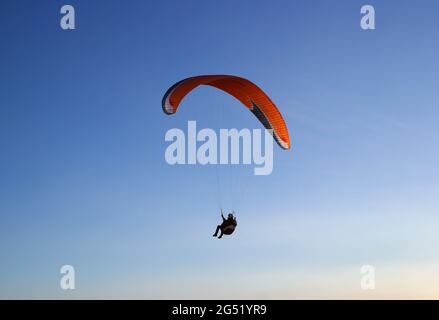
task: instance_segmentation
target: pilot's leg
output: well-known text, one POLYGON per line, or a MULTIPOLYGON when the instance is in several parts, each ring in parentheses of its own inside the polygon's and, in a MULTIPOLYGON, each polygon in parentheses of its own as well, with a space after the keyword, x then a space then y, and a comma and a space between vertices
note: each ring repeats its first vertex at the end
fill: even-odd
POLYGON ((223 235, 223 231, 221 227, 219 225, 220 229, 220 236, 219 234, 218 239, 221 239, 223 235))
POLYGON ((213 236, 215 236, 213 237, 217 236, 218 232, 221 230, 221 226, 219 225, 218 225, 215 232, 213 236))

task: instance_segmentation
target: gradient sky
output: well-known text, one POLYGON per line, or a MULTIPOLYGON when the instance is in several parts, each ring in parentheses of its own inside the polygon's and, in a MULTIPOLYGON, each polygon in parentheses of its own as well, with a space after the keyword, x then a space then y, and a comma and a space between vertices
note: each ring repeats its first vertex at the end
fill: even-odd
POLYGON ((221 1, 9 1, 0 3, 0 282, 0 298, 431 298, 439 298, 439 147, 438 1, 261 1, 257 0, 221 1), (170 166, 164 161, 165 133, 169 128, 185 128, 188 120, 197 120, 200 127, 261 128, 260 124, 237 100, 212 88, 199 88, 185 99, 178 113, 170 118, 161 111, 161 97, 169 86, 180 79, 199 74, 236 74, 256 82, 281 109, 293 139, 293 149, 285 152, 275 145, 274 172, 269 176, 252 176, 252 167, 170 166), (235 235, 218 240, 211 237, 219 218, 218 206, 236 210, 239 226, 235 235), (360 28, 360 7, 368 2, 376 8, 376 31, 365 31, 360 28), (76 268, 76 291, 61 291, 59 268, 68 263, 76 268), (64 32, 59 25, 62 4, 75 5, 77 30, 64 32), (376 267, 376 290, 360 290, 360 268, 367 263, 376 267))

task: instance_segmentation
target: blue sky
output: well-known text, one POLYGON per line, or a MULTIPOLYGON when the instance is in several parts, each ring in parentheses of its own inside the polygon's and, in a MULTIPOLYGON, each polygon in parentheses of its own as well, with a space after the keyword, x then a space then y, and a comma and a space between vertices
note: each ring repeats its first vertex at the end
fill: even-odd
POLYGON ((69 1, 76 9, 77 30, 65 31, 59 27, 61 1, 3 1, 0 6, 0 86, 0 289, 0 298, 438 298, 439 281, 438 201, 439 189, 438 107, 439 57, 437 13, 439 5, 436 1, 372 1, 376 11, 376 31, 364 31, 360 27, 362 1, 69 1), (181 110, 171 118, 163 114, 160 101, 167 88, 180 79, 199 74, 232 74, 248 78, 264 89, 282 111, 293 140, 293 150, 285 152, 275 145, 274 174, 256 178, 248 166, 220 169, 221 182, 217 182, 218 169, 212 166, 169 166, 164 159, 166 130, 186 127, 188 120, 197 120, 199 127, 261 128, 259 122, 233 98, 211 88, 199 88, 183 101, 181 110), (237 211, 239 226, 235 235, 218 241, 211 236, 219 219, 218 204, 237 211), (59 267, 71 263, 76 269, 77 290, 64 292, 59 286, 59 267), (360 290, 360 267, 366 263, 376 266, 377 288, 369 292, 360 290))

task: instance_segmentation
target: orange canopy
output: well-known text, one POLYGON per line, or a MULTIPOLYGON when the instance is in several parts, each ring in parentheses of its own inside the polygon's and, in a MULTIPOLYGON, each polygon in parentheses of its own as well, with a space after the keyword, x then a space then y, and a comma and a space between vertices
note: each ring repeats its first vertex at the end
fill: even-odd
POLYGON ((207 85, 215 87, 224 91, 233 96, 246 106, 272 134, 275 140, 282 149, 291 149, 291 144, 287 126, 280 112, 276 106, 271 100, 260 88, 250 81, 240 77, 228 75, 206 75, 204 76, 197 76, 188 78, 178 82, 168 89, 163 98, 162 103, 162 107, 164 112, 169 115, 176 112, 181 101, 187 94, 199 85, 207 85))

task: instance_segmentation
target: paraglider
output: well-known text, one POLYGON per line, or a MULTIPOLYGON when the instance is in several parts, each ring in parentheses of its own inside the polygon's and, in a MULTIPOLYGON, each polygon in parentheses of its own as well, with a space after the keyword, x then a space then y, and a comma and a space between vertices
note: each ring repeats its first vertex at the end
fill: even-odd
MULTIPOLYGON (((165 114, 170 115, 175 114, 184 97, 197 87, 201 85, 208 85, 224 91, 237 99, 248 109, 252 112, 273 137, 274 139, 281 148, 286 150, 291 148, 291 141, 289 135, 287 126, 279 110, 269 97, 256 85, 250 81, 240 77, 229 75, 203 75, 187 78, 180 81, 171 86, 166 92, 162 100, 162 108, 165 114)), ((219 239, 224 235, 231 235, 236 229, 237 223, 233 213, 229 213, 226 219, 221 208, 222 223, 218 225, 213 236, 219 239)))
POLYGON ((234 214, 234 210, 232 213, 229 213, 227 219, 224 217, 222 209, 221 210, 221 216, 223 220, 222 224, 217 226, 216 230, 213 236, 216 237, 219 231, 220 233, 217 239, 221 239, 224 234, 226 235, 230 235, 234 232, 237 225, 237 223, 236 219, 233 214, 234 214))
POLYGON ((170 115, 174 114, 177 110, 181 101, 187 94, 200 85, 208 85, 224 91, 233 96, 246 106, 270 132, 277 143, 283 149, 291 149, 291 143, 287 126, 280 112, 276 106, 271 100, 260 88, 250 81, 240 77, 229 75, 205 75, 187 78, 176 83, 167 90, 162 100, 162 107, 165 114, 170 115))

